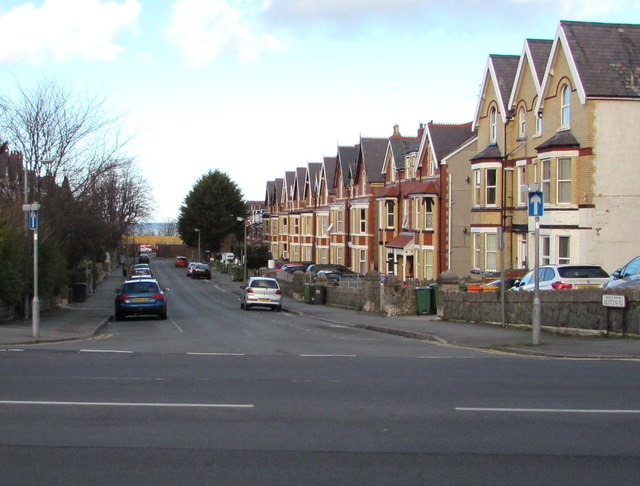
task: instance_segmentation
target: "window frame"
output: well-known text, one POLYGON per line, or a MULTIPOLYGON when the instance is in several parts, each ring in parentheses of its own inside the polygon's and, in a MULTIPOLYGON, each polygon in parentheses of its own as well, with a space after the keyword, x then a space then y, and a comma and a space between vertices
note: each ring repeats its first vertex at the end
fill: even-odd
POLYGON ((519 131, 519 138, 523 139, 524 138, 526 137, 526 110, 524 106, 520 106, 518 113, 519 131))
POLYGON ((497 233, 485 233, 485 248, 484 255, 485 259, 484 268, 485 271, 497 271, 498 267, 498 237, 497 233))
POLYGON ((547 158, 541 160, 541 171, 540 176, 541 180, 541 184, 543 195, 544 204, 551 204, 551 159, 547 158))
POLYGON ((561 91, 560 101, 561 103, 560 112, 561 128, 569 128, 571 125, 571 89, 570 84, 566 83, 562 85, 561 91))
POLYGON ((484 170, 485 176, 485 206, 496 206, 498 198, 498 170, 494 168, 488 168, 484 170), (494 180, 492 185, 489 184, 489 174, 492 173, 494 177, 494 180), (492 197, 489 195, 492 194, 492 197))
MULTIPOLYGON (((572 168, 572 159, 568 157, 562 157, 557 159, 556 169, 557 179, 556 184, 557 204, 571 204, 572 200, 572 194, 573 182, 572 177, 573 173, 572 168), (568 165, 569 178, 561 178, 561 172, 562 168, 566 168, 568 165), (568 194, 564 194, 564 192, 568 192, 568 194)), ((565 173, 562 177, 566 177, 565 173)))
POLYGON ((557 248, 557 260, 558 264, 571 264, 571 237, 564 235, 559 235, 556 242, 557 248))
POLYGON ((497 140, 497 110, 495 106, 491 106, 489 117, 490 129, 489 137, 491 143, 495 143, 497 140))

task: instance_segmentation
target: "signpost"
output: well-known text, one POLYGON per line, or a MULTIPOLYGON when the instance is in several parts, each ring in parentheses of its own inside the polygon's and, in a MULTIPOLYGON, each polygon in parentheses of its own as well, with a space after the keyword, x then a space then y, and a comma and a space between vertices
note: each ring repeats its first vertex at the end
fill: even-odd
POLYGON ((34 250, 33 259, 33 289, 32 312, 32 333, 33 337, 38 337, 39 333, 40 317, 40 307, 38 283, 38 212, 41 206, 37 203, 23 205, 23 211, 28 212, 28 228, 33 231, 33 246, 34 250))
POLYGON ((536 345, 540 344, 541 321, 541 308, 539 284, 539 264, 540 242, 540 218, 544 212, 544 201, 543 194, 540 190, 540 184, 536 184, 529 186, 529 195, 528 202, 529 216, 534 217, 535 225, 534 233, 535 251, 534 260, 535 260, 534 273, 534 294, 532 312, 532 344, 536 345))

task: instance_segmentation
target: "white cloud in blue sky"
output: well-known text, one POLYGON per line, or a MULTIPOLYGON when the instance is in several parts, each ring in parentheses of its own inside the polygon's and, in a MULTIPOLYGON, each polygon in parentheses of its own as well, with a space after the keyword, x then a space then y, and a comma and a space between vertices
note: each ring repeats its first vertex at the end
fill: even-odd
POLYGON ((79 58, 90 59, 113 60, 125 49, 114 40, 122 32, 135 30, 137 17, 140 13, 140 3, 135 0, 126 0, 122 2, 106 2, 98 0, 46 0, 38 4, 30 3, 19 4, 7 10, 0 10, 0 34, 3 41, 0 50, 0 62, 39 62, 51 58, 57 61, 67 61, 79 58))
POLYGON ((356 144, 360 136, 389 136, 395 123, 405 135, 415 134, 420 122, 464 123, 472 119, 488 54, 520 54, 525 38, 553 38, 560 20, 640 23, 640 3, 636 0, 450 0, 241 0, 2 0, 0 7, 0 94, 12 92, 17 85, 51 77, 85 90, 98 92, 125 115, 126 129, 138 135, 129 147, 148 177, 158 203, 156 220, 177 215, 181 202, 196 180, 210 168, 227 172, 249 199, 263 199, 266 182, 307 163, 335 155, 337 144, 356 144))

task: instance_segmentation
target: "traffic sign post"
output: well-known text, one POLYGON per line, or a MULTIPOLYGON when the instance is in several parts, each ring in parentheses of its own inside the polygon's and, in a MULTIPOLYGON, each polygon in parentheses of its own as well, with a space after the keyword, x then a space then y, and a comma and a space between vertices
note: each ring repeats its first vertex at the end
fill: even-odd
POLYGON ((39 337, 40 313, 40 305, 38 283, 38 212, 41 207, 39 203, 37 203, 23 205, 23 211, 28 212, 28 228, 33 231, 33 246, 34 250, 33 259, 33 272, 34 276, 33 285, 32 316, 32 333, 33 337, 39 337))
POLYGON ((535 263, 534 268, 534 293, 532 311, 532 344, 536 345, 540 344, 541 323, 541 308, 539 284, 539 264, 540 242, 540 218, 544 213, 544 197, 539 184, 534 184, 529 187, 529 195, 528 202, 529 216, 534 217, 535 222, 534 235, 534 259, 535 263))

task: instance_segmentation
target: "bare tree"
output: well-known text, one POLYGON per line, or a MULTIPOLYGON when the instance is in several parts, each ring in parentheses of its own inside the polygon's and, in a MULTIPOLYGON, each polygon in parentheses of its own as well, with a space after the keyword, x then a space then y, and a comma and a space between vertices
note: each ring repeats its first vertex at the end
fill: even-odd
POLYGON ((41 82, 33 87, 22 87, 16 99, 0 96, 0 132, 10 143, 12 149, 22 153, 27 168, 32 178, 31 190, 38 194, 42 180, 52 180, 59 184, 66 180, 72 195, 76 197, 94 189, 97 181, 105 174, 116 168, 123 161, 122 152, 128 140, 121 137, 120 130, 121 116, 112 116, 107 112, 105 99, 91 94, 80 95, 52 80, 41 82))
POLYGON ((178 228, 177 223, 175 219, 168 219, 160 224, 159 235, 162 236, 178 236, 178 228))

